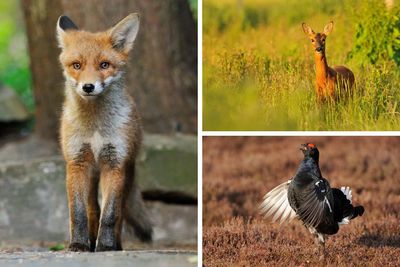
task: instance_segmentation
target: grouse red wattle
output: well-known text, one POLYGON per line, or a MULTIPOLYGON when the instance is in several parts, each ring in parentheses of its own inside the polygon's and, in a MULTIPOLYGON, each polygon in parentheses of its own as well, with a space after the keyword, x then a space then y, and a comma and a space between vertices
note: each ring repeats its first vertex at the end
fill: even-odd
POLYGON ((350 220, 362 215, 365 209, 361 206, 354 207, 352 204, 352 195, 349 187, 342 187, 341 189, 331 188, 328 181, 322 176, 319 166, 319 152, 317 148, 314 144, 309 143, 301 145, 301 149, 304 154, 304 158, 299 167, 294 177, 290 180, 276 187, 266 194, 260 207, 262 213, 267 217, 272 217, 272 221, 280 220, 281 223, 285 221, 290 221, 296 217, 302 221, 303 223, 315 237, 323 253, 322 257, 325 257, 325 235, 332 235, 337 233, 341 224, 348 224, 350 220))

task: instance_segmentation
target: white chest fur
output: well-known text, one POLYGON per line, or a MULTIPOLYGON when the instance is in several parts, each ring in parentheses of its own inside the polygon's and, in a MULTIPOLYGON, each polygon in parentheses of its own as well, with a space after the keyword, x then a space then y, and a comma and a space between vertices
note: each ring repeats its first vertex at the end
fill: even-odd
POLYGON ((94 125, 97 127, 87 127, 79 122, 79 118, 70 115, 72 113, 64 112, 65 119, 68 120, 72 133, 66 141, 68 154, 72 158, 79 156, 82 151, 82 149, 85 145, 89 145, 95 160, 97 162, 101 153, 105 146, 111 145, 114 148, 117 160, 122 160, 126 157, 128 150, 128 138, 125 133, 127 132, 126 127, 130 126, 129 116, 132 108, 128 105, 117 108, 119 109, 110 113, 114 114, 100 120, 99 118, 94 125))
POLYGON ((112 142, 109 142, 112 140, 106 140, 109 138, 104 138, 104 137, 100 135, 98 131, 95 131, 92 137, 88 138, 87 142, 89 143, 93 154, 96 161, 97 161, 100 153, 102 149, 107 143, 111 143, 113 146, 112 142))
POLYGON ((95 161, 97 162, 100 154, 104 147, 110 145, 114 148, 116 154, 117 160, 122 160, 126 157, 127 153, 127 139, 121 132, 121 130, 116 130, 112 136, 106 135, 101 135, 99 131, 95 131, 92 135, 86 135, 82 132, 78 132, 71 137, 68 142, 68 152, 72 158, 79 156, 82 151, 81 149, 88 144, 93 154, 95 161))
POLYGON ((110 136, 102 136, 97 130, 91 135, 87 135, 78 132, 71 137, 68 141, 68 154, 73 158, 79 156, 82 151, 82 149, 85 145, 89 145, 94 157, 95 161, 97 162, 100 154, 104 147, 110 145, 115 149, 116 156, 119 161, 125 158, 127 153, 127 141, 125 136, 120 134, 118 131, 114 133, 112 137, 110 136))

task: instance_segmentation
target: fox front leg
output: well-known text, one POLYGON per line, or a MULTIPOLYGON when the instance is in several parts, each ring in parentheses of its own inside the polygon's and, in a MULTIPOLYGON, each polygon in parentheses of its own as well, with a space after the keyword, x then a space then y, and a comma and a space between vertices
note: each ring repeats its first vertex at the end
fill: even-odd
POLYGON ((102 199, 100 222, 97 242, 96 251, 122 250, 121 240, 122 220, 123 217, 122 212, 122 208, 124 204, 124 195, 126 187, 125 174, 124 169, 109 161, 102 164, 101 171, 100 182, 102 193, 102 199))
POLYGON ((87 185, 89 178, 89 172, 87 164, 77 163, 69 163, 67 166, 67 188, 70 223, 70 244, 69 249, 72 251, 89 251, 89 235, 88 228, 87 205, 88 192, 87 191, 88 186, 87 185))
POLYGON ((94 252, 96 247, 96 243, 99 225, 100 211, 100 209, 98 201, 98 190, 99 178, 98 173, 94 173, 91 177, 89 190, 88 205, 88 226, 89 230, 90 250, 92 252, 94 252))

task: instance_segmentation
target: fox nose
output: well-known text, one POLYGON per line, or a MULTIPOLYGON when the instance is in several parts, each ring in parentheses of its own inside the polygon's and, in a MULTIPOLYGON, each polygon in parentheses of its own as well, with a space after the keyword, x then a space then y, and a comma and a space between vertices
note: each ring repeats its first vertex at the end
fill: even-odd
POLYGON ((324 49, 321 47, 317 47, 316 50, 318 52, 320 52, 324 49))
POLYGON ((92 84, 84 84, 82 87, 83 91, 86 93, 90 93, 94 91, 95 86, 92 84))

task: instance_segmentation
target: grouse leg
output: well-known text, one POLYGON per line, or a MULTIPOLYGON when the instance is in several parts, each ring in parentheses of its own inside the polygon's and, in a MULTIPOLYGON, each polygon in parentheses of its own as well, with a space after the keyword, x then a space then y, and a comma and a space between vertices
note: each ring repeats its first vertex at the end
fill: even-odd
POLYGON ((320 258, 319 259, 325 262, 326 258, 325 241, 325 236, 323 234, 319 233, 317 233, 317 242, 318 242, 320 258))

